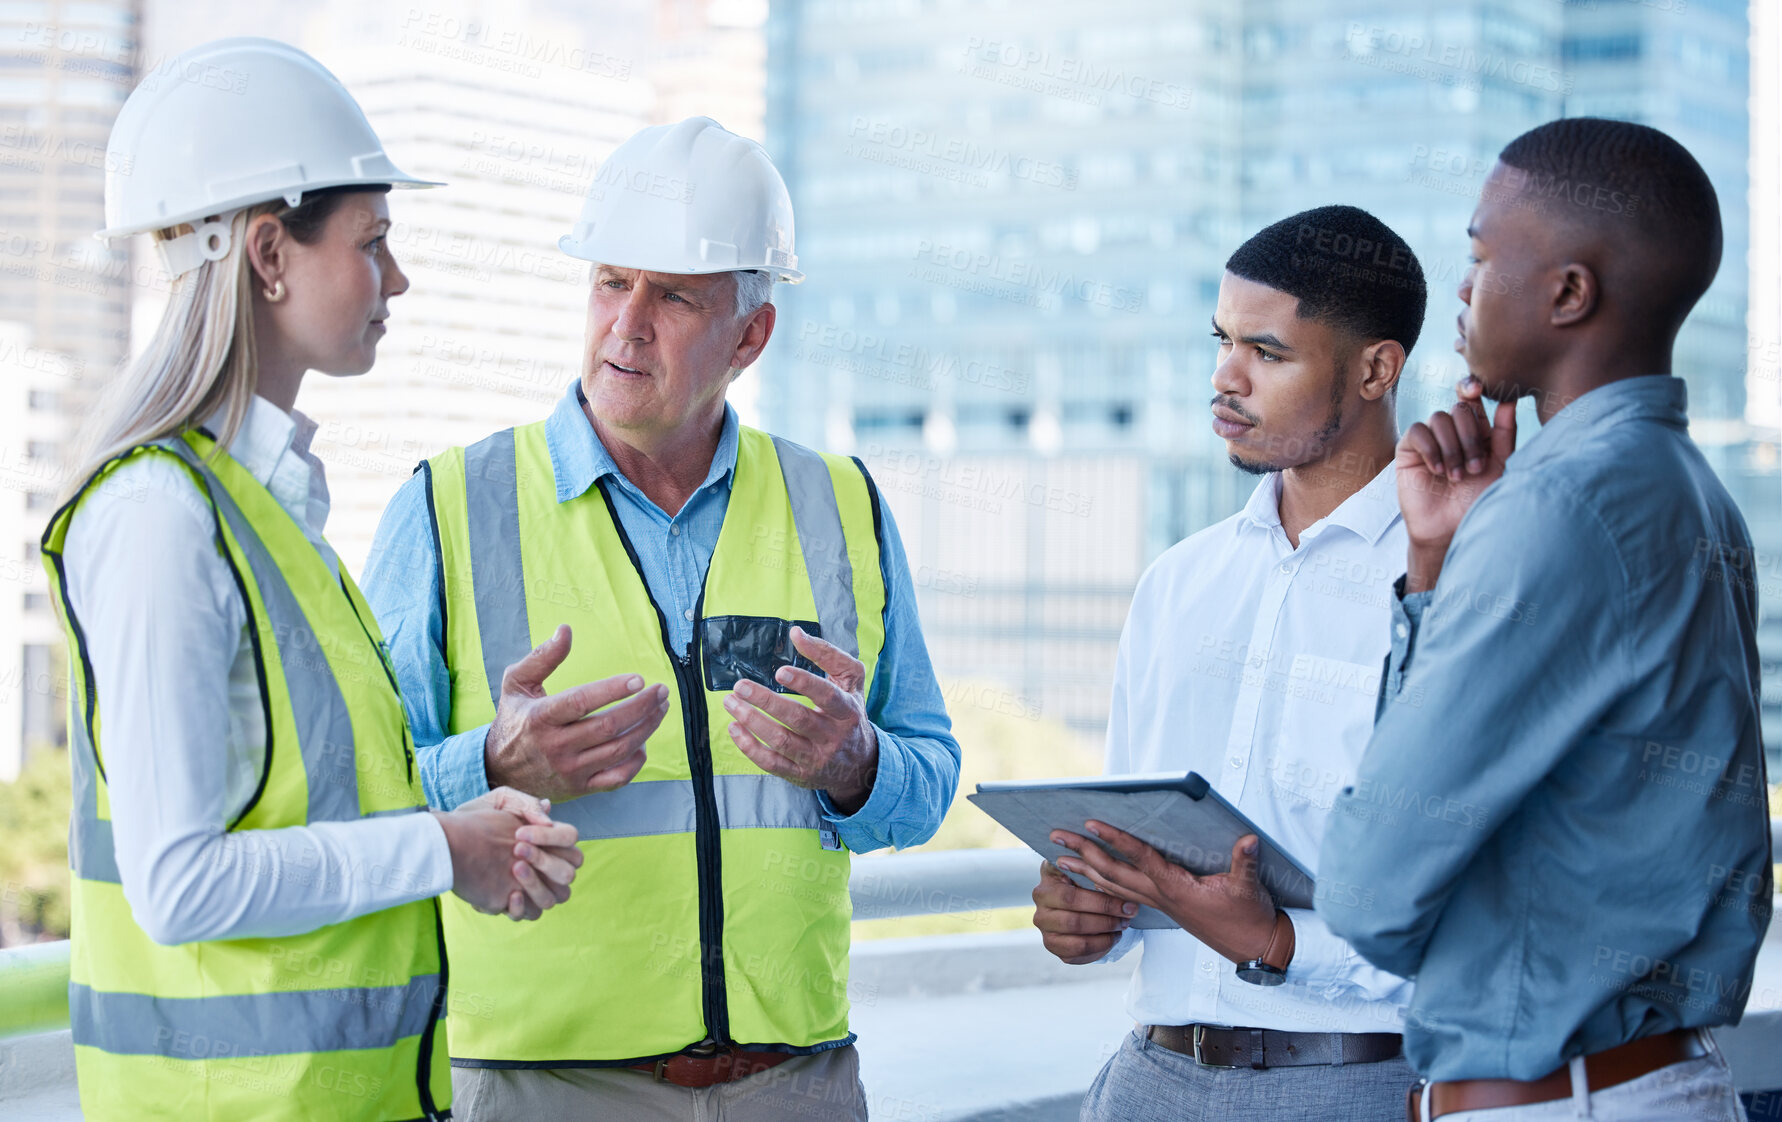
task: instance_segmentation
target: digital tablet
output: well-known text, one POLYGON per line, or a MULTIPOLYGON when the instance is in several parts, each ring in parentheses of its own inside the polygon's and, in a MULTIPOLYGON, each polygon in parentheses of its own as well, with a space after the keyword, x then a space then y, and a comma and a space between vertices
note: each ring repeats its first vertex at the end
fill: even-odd
MULTIPOLYGON (((1051 832, 1061 829, 1086 837, 1084 822, 1090 819, 1106 822, 1146 842, 1172 861, 1199 875, 1229 872, 1231 851, 1239 838, 1252 833, 1259 836, 1259 879, 1279 907, 1312 908, 1315 882, 1311 873, 1221 796, 1196 772, 1180 772, 1106 777, 981 783, 967 798, 1050 862, 1071 852, 1049 841, 1051 832)), ((1167 928, 1179 926, 1160 912, 1142 905, 1131 924, 1138 928, 1167 928)), ((1086 876, 1066 873, 1081 887, 1095 887, 1086 876)))

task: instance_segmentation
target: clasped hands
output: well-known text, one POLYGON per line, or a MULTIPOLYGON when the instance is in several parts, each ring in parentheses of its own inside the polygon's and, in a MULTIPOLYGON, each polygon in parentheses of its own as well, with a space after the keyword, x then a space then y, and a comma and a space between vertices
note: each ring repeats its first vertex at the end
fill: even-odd
POLYGON ((549 816, 550 802, 506 787, 499 787, 448 812, 433 812, 444 830, 451 854, 454 878, 453 892, 484 914, 504 914, 515 921, 537 919, 546 910, 568 899, 577 868, 583 863, 574 825, 554 822, 549 816))
POLYGON ((1213 951, 1238 964, 1264 955, 1276 923, 1277 910, 1270 892, 1259 881, 1259 840, 1253 833, 1234 843, 1229 872, 1200 876, 1173 862, 1136 837, 1097 820, 1089 820, 1084 830, 1112 850, 1112 854, 1082 835, 1062 830, 1052 831, 1051 840, 1076 855, 1041 864, 1041 881, 1031 894, 1036 905, 1034 921, 1048 950, 1068 964, 1095 962, 1109 952, 1141 905, 1160 911, 1213 951), (1059 869, 1085 876, 1100 890, 1081 888, 1059 869))

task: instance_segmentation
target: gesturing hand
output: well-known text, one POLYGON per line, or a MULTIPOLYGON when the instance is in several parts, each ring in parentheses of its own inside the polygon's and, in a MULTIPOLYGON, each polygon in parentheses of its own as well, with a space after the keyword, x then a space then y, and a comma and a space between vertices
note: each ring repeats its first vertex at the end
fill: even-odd
POLYGON ((815 710, 755 682, 741 681, 723 704, 734 719, 727 730, 741 751, 761 769, 805 788, 824 789, 837 807, 849 813, 861 807, 870 793, 878 752, 876 732, 866 714, 864 664, 841 649, 794 626, 790 633, 795 649, 826 673, 826 678, 792 666, 783 666, 775 674, 776 681, 815 704, 815 710))
POLYGON ((1259 841, 1255 834, 1238 839, 1233 849, 1229 873, 1199 876, 1176 864, 1139 839, 1099 821, 1090 820, 1085 828, 1127 861, 1112 856, 1086 838, 1063 830, 1052 832, 1052 841, 1074 851, 1079 856, 1058 858, 1060 868, 1089 877, 1104 893, 1161 911, 1202 943, 1237 964, 1264 955, 1276 922, 1276 909, 1270 892, 1258 879, 1259 841))
POLYGON ((1031 894, 1036 906, 1033 922, 1042 934, 1043 946, 1065 963, 1075 965, 1097 961, 1110 951, 1137 911, 1137 905, 1110 894, 1080 887, 1049 862, 1042 862, 1040 881, 1031 894))
POLYGON ((1398 442, 1396 458, 1398 495, 1409 541, 1406 592, 1418 592, 1434 586, 1449 544, 1461 520, 1479 495, 1503 474, 1506 461, 1515 449, 1517 430, 1514 399, 1497 403, 1493 420, 1487 424, 1482 403, 1483 386, 1470 374, 1457 386, 1458 402, 1451 410, 1434 412, 1427 422, 1414 423, 1398 442))
POLYGON ((490 784, 507 785, 536 796, 566 801, 593 791, 613 790, 630 781, 645 763, 645 743, 668 711, 668 688, 660 684, 646 689, 641 675, 619 675, 547 695, 542 683, 566 658, 572 641, 569 627, 561 624, 551 638, 507 668, 503 676, 500 703, 485 742, 485 768, 490 784))

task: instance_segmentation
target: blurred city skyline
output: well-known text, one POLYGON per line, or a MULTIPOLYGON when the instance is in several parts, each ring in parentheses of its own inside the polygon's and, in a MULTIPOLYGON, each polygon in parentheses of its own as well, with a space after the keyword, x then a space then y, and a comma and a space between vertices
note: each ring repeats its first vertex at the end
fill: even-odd
POLYGON ((1736 0, 1509 0, 1216 3, 1211 0, 1135 0, 1114 10, 958 0, 654 0, 257 5, 146 0, 0 1, 0 366, 4 366, 0 571, 0 780, 15 774, 27 744, 58 741, 64 657, 34 552, 73 425, 158 316, 167 289, 144 240, 99 244, 108 123, 137 80, 195 44, 226 35, 269 34, 316 54, 357 96, 399 167, 449 186, 392 196, 392 247, 410 279, 371 374, 354 380, 310 375, 297 406, 316 419, 333 501, 328 536, 357 571, 384 505, 421 457, 545 413, 579 371, 587 269, 556 250, 602 160, 637 127, 703 113, 765 143, 790 185, 804 285, 776 289, 777 337, 731 397, 748 423, 866 460, 904 533, 932 650, 953 702, 1060 720, 1093 744, 1105 719, 1113 653, 1134 582, 1161 549, 1238 509, 1256 482, 1229 467, 1205 420, 1214 351, 1206 328, 1224 259, 1252 231, 1299 209, 1339 201, 1367 207, 1411 241, 1430 281, 1429 317, 1399 395, 1402 424, 1447 402, 1462 368, 1449 346, 1471 207, 1498 148, 1526 128, 1564 114, 1627 117, 1668 130, 1698 155, 1719 190, 1729 244, 1719 277, 1680 340, 1676 368, 1691 384, 1692 433, 1739 498, 1765 557, 1767 741, 1778 745, 1782 495, 1778 464, 1782 151, 1777 12, 1736 0))

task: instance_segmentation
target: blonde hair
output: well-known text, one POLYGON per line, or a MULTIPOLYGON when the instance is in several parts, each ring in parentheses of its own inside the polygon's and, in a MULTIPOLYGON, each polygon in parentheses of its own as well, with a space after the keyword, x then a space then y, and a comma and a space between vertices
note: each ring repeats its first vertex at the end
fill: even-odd
MULTIPOLYGON (((247 225, 258 215, 288 209, 281 200, 247 208, 233 216, 229 253, 176 278, 159 324, 147 347, 104 388, 94 413, 82 428, 58 502, 66 502, 107 462, 132 447, 168 437, 194 427, 220 407, 223 411, 217 447, 226 449, 244 422, 257 385, 251 290, 253 275, 245 249, 247 225)), ((185 226, 154 232, 157 243, 190 229, 185 226)))
MULTIPOLYGON (((295 208, 280 198, 244 208, 232 217, 229 253, 175 279, 164 314, 149 345, 104 388, 95 412, 81 430, 57 504, 68 501, 108 461, 135 446, 193 429, 220 408, 222 412, 212 458, 228 448, 244 423, 258 384, 251 287, 257 281, 247 255, 247 228, 258 216, 273 215, 297 243, 310 246, 320 240, 325 224, 347 193, 388 191, 388 186, 357 185, 306 191, 295 208)), ((183 225, 155 232, 155 241, 167 240, 191 228, 183 225)))

